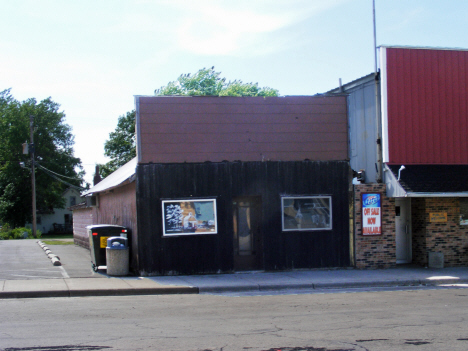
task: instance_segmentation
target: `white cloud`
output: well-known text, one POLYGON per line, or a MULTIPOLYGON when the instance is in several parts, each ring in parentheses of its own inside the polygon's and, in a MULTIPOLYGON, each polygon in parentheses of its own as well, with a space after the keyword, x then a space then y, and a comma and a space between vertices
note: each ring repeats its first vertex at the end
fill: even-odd
POLYGON ((173 5, 181 13, 177 30, 176 41, 179 50, 200 55, 233 55, 254 56, 272 52, 282 49, 289 41, 285 38, 278 38, 278 31, 298 23, 348 0, 321 1, 317 0, 299 1, 278 1, 274 2, 266 1, 238 1, 234 2, 204 0, 206 1, 188 2, 173 1, 173 5), (276 35, 275 40, 269 40, 269 35, 276 35))
POLYGON ((104 30, 108 33, 140 33, 144 32, 157 33, 163 33, 167 34, 169 30, 165 21, 156 20, 155 16, 150 13, 135 12, 126 14, 124 18, 119 21, 114 22, 104 30))
POLYGON ((120 1, 116 0, 82 1, 70 4, 58 0, 18 1, 19 5, 10 5, 3 15, 3 22, 0 26, 9 34, 0 40, 0 89, 12 87, 12 95, 19 100, 31 97, 42 99, 49 96, 56 102, 61 104, 75 135, 75 155, 83 160, 89 181, 94 171, 94 164, 106 162, 103 147, 104 142, 115 128, 118 116, 133 109, 133 94, 152 94, 154 89, 174 79, 188 67, 185 62, 197 65, 211 55, 209 64, 219 58, 253 57, 279 51, 289 52, 298 34, 291 30, 295 26, 349 0, 216 0, 155 0, 120 1))

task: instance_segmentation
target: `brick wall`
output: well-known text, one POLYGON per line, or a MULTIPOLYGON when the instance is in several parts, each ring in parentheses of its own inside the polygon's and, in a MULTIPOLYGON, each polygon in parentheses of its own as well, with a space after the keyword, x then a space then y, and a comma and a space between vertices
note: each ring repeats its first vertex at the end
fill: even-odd
POLYGON ((427 264, 427 258, 426 235, 426 203, 425 198, 411 198, 411 218, 412 240, 412 259, 413 263, 424 266, 428 265, 427 264))
POLYGON ((386 188, 385 184, 360 184, 354 186, 354 197, 355 207, 354 211, 355 225, 355 268, 364 269, 388 268, 396 266, 395 218, 395 199, 386 197, 386 188), (361 194, 371 192, 381 193, 382 219, 382 235, 376 236, 362 236, 361 194))
MULTIPOLYGON (((411 207, 412 249, 412 262, 422 266, 427 266, 429 252, 442 252, 444 256, 444 267, 468 266, 468 226, 460 225, 459 221, 460 207, 458 198, 438 198, 411 198, 411 207), (447 213, 447 222, 430 222, 430 213, 447 213)), ((355 225, 355 267, 361 269, 388 268, 396 266, 395 215, 395 198, 389 198, 385 196, 386 189, 384 184, 361 184, 354 186, 354 195, 355 207, 354 211, 355 225), (382 199, 382 226, 383 234, 379 236, 362 236, 361 193, 376 192, 381 193, 382 199)))
POLYGON ((439 197, 433 198, 412 199, 412 216, 413 238, 413 262, 422 265, 427 265, 429 252, 442 252, 444 255, 444 266, 449 267, 468 265, 468 227, 459 224, 459 217, 460 211, 458 198, 444 198, 439 197), (430 222, 430 213, 447 213, 447 222, 430 222))

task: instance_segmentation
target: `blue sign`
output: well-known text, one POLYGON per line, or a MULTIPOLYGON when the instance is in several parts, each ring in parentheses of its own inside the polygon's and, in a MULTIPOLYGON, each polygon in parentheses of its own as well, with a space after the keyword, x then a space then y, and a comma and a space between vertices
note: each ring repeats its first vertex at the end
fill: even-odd
POLYGON ((362 195, 363 207, 381 207, 380 202, 381 202, 380 195, 381 194, 364 194, 362 195))

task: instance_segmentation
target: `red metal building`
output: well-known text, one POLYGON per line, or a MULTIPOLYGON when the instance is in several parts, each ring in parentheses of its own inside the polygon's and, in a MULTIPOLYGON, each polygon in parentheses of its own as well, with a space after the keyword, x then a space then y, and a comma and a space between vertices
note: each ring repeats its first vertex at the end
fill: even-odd
POLYGON ((381 48, 381 68, 383 140, 383 161, 389 164, 412 165, 420 164, 443 165, 464 165, 468 164, 468 85, 468 51, 433 49, 381 48))
POLYGON ((381 193, 386 204, 383 233, 379 236, 363 236, 362 232, 360 195, 356 196, 356 229, 356 266, 361 267, 388 267, 400 263, 414 263, 436 267, 468 265, 468 137, 468 50, 456 49, 401 47, 380 47, 380 72, 359 79, 329 93, 348 94, 351 153, 350 162, 354 171, 363 171, 362 184, 356 185, 356 194, 371 192, 381 193))

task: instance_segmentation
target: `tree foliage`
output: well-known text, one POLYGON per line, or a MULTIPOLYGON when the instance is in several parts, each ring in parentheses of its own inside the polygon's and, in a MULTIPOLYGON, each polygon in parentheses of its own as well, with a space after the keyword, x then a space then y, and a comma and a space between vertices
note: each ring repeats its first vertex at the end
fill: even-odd
POLYGON ((240 80, 228 81, 224 78, 220 78, 221 72, 216 72, 213 67, 210 68, 202 68, 192 75, 190 73, 180 75, 176 81, 170 82, 167 85, 155 90, 155 95, 160 96, 186 95, 191 96, 273 96, 278 96, 278 90, 267 87, 259 87, 258 83, 244 83, 240 80))
MULTIPOLYGON (((259 87, 258 83, 244 83, 240 80, 228 81, 224 78, 220 78, 221 72, 217 72, 212 67, 198 70, 195 74, 183 74, 178 77, 176 81, 170 82, 154 92, 158 96, 255 96, 261 96, 266 97, 279 95, 278 90, 267 87, 259 87)), ((109 138, 105 143, 104 147, 105 153, 111 160, 105 164, 99 165, 100 169, 100 175, 104 178, 113 172, 136 156, 135 131, 135 111, 131 111, 119 117, 117 126, 114 132, 110 133, 109 138)))
POLYGON ((105 164, 99 165, 100 169, 100 174, 103 179, 136 156, 135 131, 135 110, 132 111, 120 116, 115 131, 109 134, 109 139, 106 141, 104 146, 105 156, 109 157, 111 160, 105 164))
MULTIPOLYGON (((27 222, 31 222, 32 214, 31 160, 29 155, 23 155, 21 143, 30 142, 30 116, 34 116, 35 163, 55 173, 69 177, 64 180, 73 185, 80 186, 83 181, 83 172, 80 159, 73 156, 74 137, 71 132, 71 127, 64 123, 65 114, 59 111, 60 106, 49 98, 43 100, 39 103, 33 98, 20 102, 11 97, 10 90, 3 90, 0 95, 0 221, 8 223, 14 227, 22 226, 27 222), (21 167, 19 162, 25 162, 26 168, 21 167)), ((52 177, 37 166, 36 171, 36 206, 38 211, 47 211, 53 208, 63 208, 65 204, 62 195, 67 185, 52 177)))

